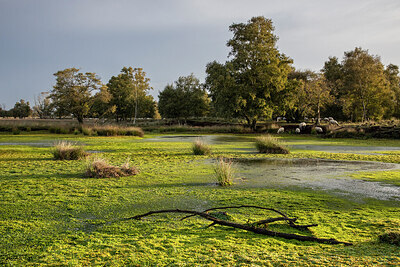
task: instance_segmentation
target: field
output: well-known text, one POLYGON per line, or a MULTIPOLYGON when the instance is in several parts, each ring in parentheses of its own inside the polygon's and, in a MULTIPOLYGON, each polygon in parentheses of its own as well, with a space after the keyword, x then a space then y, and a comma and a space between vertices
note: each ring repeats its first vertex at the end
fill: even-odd
MULTIPOLYGON (((146 134, 144 138, 132 136, 118 137, 107 137, 23 132, 19 135, 0 134, 0 266, 35 266, 39 265, 72 266, 149 266, 160 265, 263 266, 290 265, 313 266, 341 266, 400 265, 400 246, 379 242, 378 236, 388 231, 397 231, 400 227, 400 196, 385 199, 365 196, 339 194, 335 191, 296 185, 273 185, 263 186, 252 184, 249 170, 238 169, 234 185, 225 187, 218 186, 213 175, 213 165, 218 157, 245 160, 262 160, 271 158, 292 159, 314 159, 370 161, 392 163, 400 163, 400 140, 377 140, 323 139, 312 137, 282 137, 283 141, 292 146, 290 155, 268 155, 256 153, 254 145, 255 135, 217 135, 203 137, 211 145, 212 155, 193 155, 191 148, 193 138, 187 135, 167 138, 153 134, 146 134), (300 224, 318 223, 307 232, 288 229, 283 222, 270 225, 269 229, 352 242, 352 246, 322 244, 311 242, 304 242, 260 235, 223 226, 207 227, 209 222, 196 216, 182 221, 180 214, 163 214, 147 217, 139 221, 122 219, 153 210, 164 209, 187 209, 199 211, 214 207, 232 205, 255 205, 277 209, 293 217, 297 217, 300 224), (128 161, 140 169, 140 174, 121 178, 84 178, 86 160, 57 161, 53 159, 52 145, 60 139, 82 144, 91 157, 104 157, 116 166, 128 161), (363 146, 368 153, 341 152, 340 147, 363 146), (326 149, 313 150, 313 146, 326 149), (380 151, 374 151, 374 147, 380 147, 380 151)), ((362 182, 369 181, 379 186, 384 185, 397 190, 400 185, 400 171, 367 169, 359 172, 356 167, 349 176, 351 180, 362 182)), ((227 211, 233 220, 244 223, 251 222, 270 216, 268 212, 251 209, 237 209, 227 211)))

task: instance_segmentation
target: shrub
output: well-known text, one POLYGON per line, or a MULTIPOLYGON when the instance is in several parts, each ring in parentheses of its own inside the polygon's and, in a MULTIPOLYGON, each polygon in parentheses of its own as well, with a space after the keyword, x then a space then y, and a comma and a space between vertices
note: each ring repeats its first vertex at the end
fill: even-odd
POLYGON ((61 141, 55 145, 53 152, 53 155, 56 160, 77 160, 86 157, 87 155, 82 146, 77 146, 69 142, 63 141, 61 141))
POLYGON ((15 135, 19 135, 21 133, 20 129, 16 128, 18 127, 13 127, 12 130, 12 134, 15 135))
POLYGON ((400 246, 400 232, 390 231, 383 234, 382 234, 378 237, 380 242, 385 243, 391 244, 395 245, 400 246))
POLYGON ((233 162, 230 160, 224 160, 222 157, 218 159, 216 164, 214 168, 215 176, 219 185, 224 186, 228 186, 233 184, 233 180, 235 169, 234 171, 233 162))
POLYGON ((81 131, 83 135, 88 136, 94 135, 93 134, 93 132, 91 128, 85 127, 81 127, 81 131))
POLYGON ((94 178, 100 178, 119 177, 130 176, 138 174, 139 172, 137 168, 129 165, 129 159, 121 166, 114 166, 109 164, 105 159, 99 158, 95 158, 87 162, 86 167, 86 172, 84 176, 94 178))
POLYGON ((197 138, 192 145, 193 154, 196 155, 210 155, 211 153, 211 148, 201 140, 198 138, 197 138))
POLYGON ((257 149, 260 153, 279 154, 288 154, 289 152, 288 148, 281 143, 277 138, 270 135, 266 135, 256 138, 255 143, 257 149))
POLYGON ((50 127, 49 130, 50 133, 63 134, 68 134, 70 130, 68 127, 60 127, 56 126, 54 127, 50 127))

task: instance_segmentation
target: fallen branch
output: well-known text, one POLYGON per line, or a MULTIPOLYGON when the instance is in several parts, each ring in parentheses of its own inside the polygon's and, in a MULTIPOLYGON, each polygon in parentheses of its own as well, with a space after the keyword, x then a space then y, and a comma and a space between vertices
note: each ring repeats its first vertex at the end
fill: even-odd
POLYGON ((293 239, 303 241, 311 241, 320 243, 333 244, 337 244, 352 245, 352 243, 340 241, 332 238, 331 239, 327 239, 288 233, 278 232, 272 231, 265 228, 256 227, 256 225, 264 224, 276 221, 287 221, 291 227, 302 229, 313 226, 317 226, 315 224, 309 225, 295 225, 296 218, 289 218, 283 213, 277 210, 273 209, 247 205, 240 206, 224 207, 219 207, 206 210, 202 212, 188 210, 176 209, 150 211, 146 213, 123 219, 119 221, 125 221, 134 219, 137 220, 151 215, 165 213, 176 213, 191 214, 183 218, 184 219, 188 218, 192 216, 198 216, 213 222, 208 227, 215 225, 220 225, 227 226, 248 231, 255 233, 269 236, 280 237, 287 239, 293 239), (208 213, 208 211, 225 209, 230 209, 232 208, 254 208, 273 211, 283 216, 282 217, 269 219, 257 222, 254 224, 242 224, 220 219, 208 213))

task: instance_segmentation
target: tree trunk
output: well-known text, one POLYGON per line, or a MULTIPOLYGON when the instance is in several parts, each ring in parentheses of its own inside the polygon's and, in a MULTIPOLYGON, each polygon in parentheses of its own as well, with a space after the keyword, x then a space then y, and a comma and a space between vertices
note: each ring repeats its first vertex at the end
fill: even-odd
POLYGON ((80 126, 81 125, 83 124, 83 116, 81 115, 77 115, 77 119, 80 126))
POLYGON ((366 107, 364 99, 362 102, 363 108, 363 113, 362 122, 365 122, 366 120, 366 107))
POLYGON ((255 119, 253 119, 251 123, 251 129, 254 131, 256 131, 256 126, 257 120, 255 119))

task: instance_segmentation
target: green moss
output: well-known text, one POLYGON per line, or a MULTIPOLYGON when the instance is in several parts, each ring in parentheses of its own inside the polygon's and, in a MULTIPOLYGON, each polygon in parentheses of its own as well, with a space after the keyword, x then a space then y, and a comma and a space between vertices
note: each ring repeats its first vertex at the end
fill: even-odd
MULTIPOLYGON (((97 151, 113 165, 122 165, 128 156, 141 171, 137 176, 104 179, 84 178, 85 161, 53 161, 51 147, 8 145, 0 145, 0 265, 8 266, 39 265, 109 265, 113 266, 184 265, 212 265, 217 266, 248 265, 263 266, 290 265, 341 266, 400 265, 400 253, 397 246, 378 242, 377 237, 384 232, 398 229, 400 224, 400 201, 371 201, 355 202, 321 191, 293 188, 274 189, 270 188, 218 187, 213 179, 213 167, 203 159, 221 157, 237 157, 260 158, 270 156, 258 154, 253 146, 254 136, 244 136, 244 141, 213 144, 213 155, 193 156, 190 142, 153 142, 147 141, 152 135, 144 137, 90 137, 72 134, 63 136, 63 140, 78 142, 84 144, 87 151, 97 151), (183 208, 200 210, 212 207, 238 204, 250 204, 276 208, 298 219, 298 223, 317 223, 310 233, 316 236, 354 242, 354 246, 348 247, 317 244, 263 236, 219 226, 207 228, 208 223, 198 217, 180 221, 181 216, 172 214, 152 216, 139 221, 116 221, 128 217, 151 210, 169 208, 183 208)), ((400 154, 363 155, 302 151, 294 149, 290 155, 282 155, 278 157, 293 157, 324 158, 354 160, 375 160, 387 162, 400 162, 400 154)), ((12 135, 0 135, 0 142, 40 143, 57 141, 61 136, 54 134, 34 134, 12 135)), ((273 215, 255 210, 228 210, 233 220, 250 223, 273 215)), ((307 140, 292 138, 293 143, 311 142, 317 144, 352 144, 351 140, 325 140, 313 138, 307 140)), ((398 172, 394 171, 375 175, 370 179, 396 181, 398 172)), ((376 145, 389 145, 384 141, 367 140, 376 145)), ((275 224, 272 228, 286 231, 282 224, 275 224)), ((399 145, 400 141, 390 140, 390 145, 399 145)), ((361 178, 362 174, 357 172, 353 178, 361 178)), ((355 140, 356 144, 367 145, 360 140, 355 140)))

